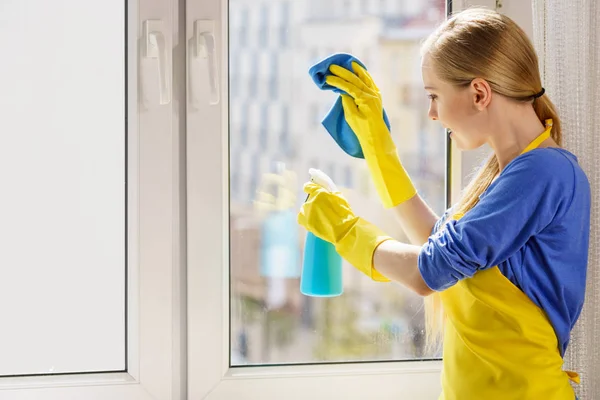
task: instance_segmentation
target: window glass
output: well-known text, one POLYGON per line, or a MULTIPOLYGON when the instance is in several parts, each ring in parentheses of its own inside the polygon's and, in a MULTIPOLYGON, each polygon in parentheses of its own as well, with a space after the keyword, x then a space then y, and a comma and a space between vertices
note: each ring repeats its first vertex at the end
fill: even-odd
POLYGON ((345 262, 343 266, 344 294, 333 298, 316 298, 303 296, 299 290, 305 232, 296 222, 297 211, 305 197, 302 188, 310 167, 323 169, 342 189, 356 213, 373 222, 400 240, 407 240, 390 211, 382 207, 371 183, 364 161, 351 158, 341 151, 319 122, 337 98, 333 92, 318 90, 307 73, 310 65, 334 52, 350 52, 365 62, 381 90, 401 159, 423 197, 437 213, 443 213, 445 197, 445 134, 441 127, 427 118, 428 98, 421 82, 419 44, 445 17, 445 0, 395 1, 277 0, 244 1, 230 0, 230 88, 232 94, 230 102, 231 239, 231 364, 242 365, 421 359, 438 355, 425 353, 423 300, 399 285, 373 282, 345 262), (271 71, 259 71, 258 58, 265 55, 270 62, 263 65, 271 71), (357 12, 327 12, 342 5, 357 12), (249 63, 249 67, 241 66, 239 59, 249 63), (260 16, 255 19, 247 18, 248 13, 260 16), (250 74, 239 73, 247 67, 250 74))

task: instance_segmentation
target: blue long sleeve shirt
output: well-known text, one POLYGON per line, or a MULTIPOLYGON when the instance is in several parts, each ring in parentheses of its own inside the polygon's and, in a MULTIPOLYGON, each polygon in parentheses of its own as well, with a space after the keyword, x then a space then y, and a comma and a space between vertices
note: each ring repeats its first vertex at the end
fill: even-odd
POLYGON ((478 271, 497 266, 504 275, 546 313, 554 328, 562 356, 567 347, 572 329, 581 311, 584 300, 588 254, 590 219, 590 188, 588 180, 574 155, 566 150, 557 148, 538 148, 516 157, 502 171, 500 175, 480 197, 479 203, 459 220, 444 221, 451 215, 451 209, 437 222, 431 236, 419 253, 418 266, 425 283, 434 291, 443 291, 463 279, 471 277, 478 271))

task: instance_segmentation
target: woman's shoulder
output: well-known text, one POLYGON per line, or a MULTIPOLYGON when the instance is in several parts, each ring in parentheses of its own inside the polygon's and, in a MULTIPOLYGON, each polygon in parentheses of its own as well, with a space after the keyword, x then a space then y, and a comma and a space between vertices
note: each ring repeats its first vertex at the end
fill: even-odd
POLYGON ((562 148, 547 148, 534 149, 515 158, 501 171, 500 175, 487 189, 480 197, 480 200, 489 196, 505 201, 513 199, 524 202, 557 204, 570 204, 574 196, 585 196, 589 191, 589 183, 574 154, 562 148))
POLYGON ((560 147, 547 147, 534 149, 517 157, 509 163, 503 172, 517 172, 533 176, 541 180, 547 179, 555 182, 574 183, 584 177, 587 182, 585 173, 579 164, 577 156, 568 150, 560 147))
POLYGON ((526 162, 529 163, 539 163, 543 164, 548 163, 558 164, 567 163, 578 163, 578 159, 576 155, 564 148, 560 147, 546 147, 542 148, 535 148, 515 158, 512 163, 526 162))
MULTIPOLYGON (((516 158, 511 164, 513 179, 518 179, 543 188, 541 195, 556 204, 561 203, 570 206, 575 201, 579 207, 590 202, 590 185, 586 174, 580 165, 577 156, 564 148, 553 147, 535 149, 516 158)), ((521 189, 527 190, 527 186, 521 189)))

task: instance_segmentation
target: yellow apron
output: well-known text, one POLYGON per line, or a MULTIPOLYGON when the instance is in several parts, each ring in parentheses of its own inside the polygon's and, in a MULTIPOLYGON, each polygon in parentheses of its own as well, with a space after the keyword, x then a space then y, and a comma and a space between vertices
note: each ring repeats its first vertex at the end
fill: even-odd
MULTIPOLYGON (((442 383, 443 394, 438 398, 446 400, 530 400, 564 400, 572 400, 576 397, 569 381, 580 382, 577 374, 562 370, 563 360, 559 351, 558 340, 551 324, 544 312, 530 300, 528 296, 505 277, 497 266, 477 273, 471 278, 465 279, 440 294, 446 317, 444 341, 442 383)), ((532 142, 521 154, 535 148, 550 136, 552 121, 547 120, 547 130, 532 142)), ((463 216, 456 214, 453 218, 458 219, 463 216)))

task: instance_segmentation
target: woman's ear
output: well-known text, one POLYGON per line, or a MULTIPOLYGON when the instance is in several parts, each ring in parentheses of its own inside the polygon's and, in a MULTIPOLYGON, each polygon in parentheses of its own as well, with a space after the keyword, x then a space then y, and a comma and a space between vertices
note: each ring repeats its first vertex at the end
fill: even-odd
POLYGON ((486 80, 480 78, 476 78, 472 80, 470 85, 473 93, 473 103, 474 107, 480 111, 484 110, 489 104, 491 100, 492 91, 490 86, 486 80))

